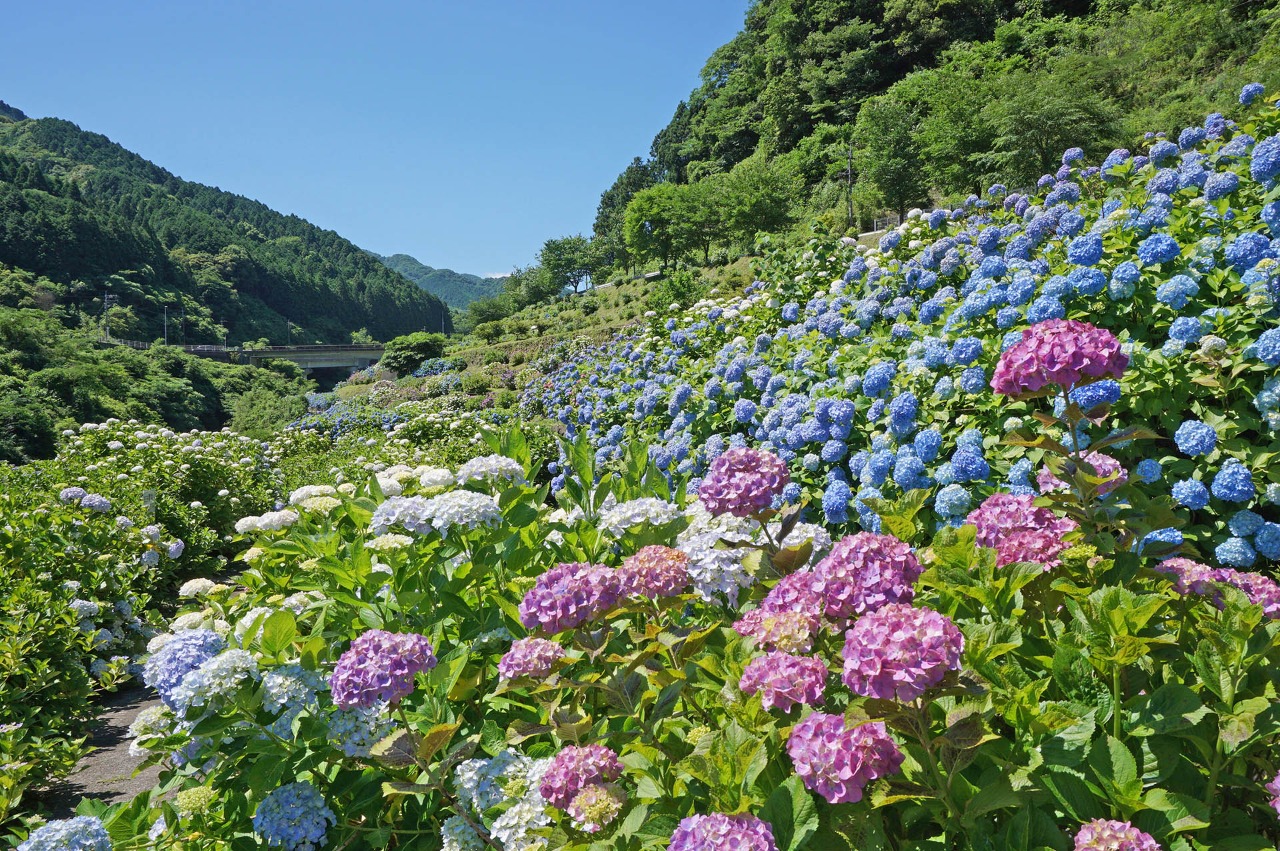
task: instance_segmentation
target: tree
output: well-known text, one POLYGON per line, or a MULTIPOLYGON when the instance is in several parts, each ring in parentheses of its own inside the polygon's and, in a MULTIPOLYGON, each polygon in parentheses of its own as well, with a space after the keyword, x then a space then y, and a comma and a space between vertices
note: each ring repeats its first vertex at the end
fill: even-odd
POLYGON ((546 278, 546 286, 553 287, 556 294, 568 288, 574 292, 592 283, 592 274, 598 266, 595 248, 588 238, 580 234, 556 239, 547 239, 538 255, 538 261, 546 278))
POLYGON ((353 345, 373 344, 376 342, 365 328, 361 328, 351 332, 350 338, 353 345))
POLYGON ((623 232, 625 212, 627 206, 634 194, 657 183, 656 168, 652 163, 636 157, 600 197, 593 229, 592 243, 597 247, 602 268, 627 267, 631 266, 631 259, 627 251, 623 232))
POLYGON ((763 154, 758 152, 737 165, 717 182, 716 205, 721 212, 728 235, 744 247, 749 247, 759 232, 776 232, 787 226, 791 220, 791 209, 798 199, 801 187, 797 176, 787 162, 767 159, 763 154))
MULTIPOLYGON (((557 295, 563 287, 558 285, 543 266, 535 264, 514 269, 504 282, 505 293, 517 306, 522 307, 547 301, 557 295)), ((483 319, 482 321, 491 321, 491 319, 483 319)))
POLYGON ((628 250, 640 260, 655 259, 661 261, 663 268, 684 252, 685 246, 681 243, 679 230, 681 201, 680 188, 673 184, 662 183, 638 192, 627 206, 624 221, 624 236, 628 250))
POLYGON ((444 352, 446 340, 442 334, 423 332, 417 332, 392 339, 386 344, 380 364, 400 376, 406 375, 417 369, 425 360, 441 357, 444 352))
POLYGON ((875 186, 889 207, 902 216, 908 207, 926 201, 929 189, 922 156, 915 138, 916 114, 905 102, 895 97, 892 89, 888 94, 868 100, 862 105, 855 127, 855 137, 862 145, 858 158, 861 171, 875 186))

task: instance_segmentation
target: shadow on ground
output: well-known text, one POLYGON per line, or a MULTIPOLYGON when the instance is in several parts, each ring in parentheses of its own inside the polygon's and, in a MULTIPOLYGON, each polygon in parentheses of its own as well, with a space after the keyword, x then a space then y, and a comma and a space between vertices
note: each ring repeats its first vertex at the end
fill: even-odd
POLYGON ((36 812, 49 819, 70 817, 82 798, 91 798, 110 804, 125 802, 156 785, 160 772, 159 766, 152 766, 134 777, 134 772, 141 760, 129 755, 128 726, 144 707, 160 704, 152 690, 140 687, 104 696, 101 703, 101 710, 87 743, 94 749, 81 760, 75 772, 64 780, 32 794, 31 801, 36 812))

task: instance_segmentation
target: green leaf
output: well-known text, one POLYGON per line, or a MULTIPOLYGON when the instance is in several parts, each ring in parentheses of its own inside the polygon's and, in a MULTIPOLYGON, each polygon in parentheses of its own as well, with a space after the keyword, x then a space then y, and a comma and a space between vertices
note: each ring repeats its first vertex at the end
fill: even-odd
POLYGON ((370 755, 382 764, 392 768, 401 768, 413 765, 415 761, 416 745, 414 735, 405 729, 397 729, 379 741, 370 748, 370 755))
POLYGON ((427 794, 433 791, 433 787, 426 784, 421 784, 398 781, 391 781, 382 783, 382 788, 384 796, 389 797, 396 795, 410 795, 427 794))
POLYGON ((266 653, 275 656, 280 654, 290 647, 297 633, 295 615, 287 609, 280 609, 271 614, 265 621, 262 628, 261 646, 266 653))
POLYGON ((1095 741, 1090 754, 1089 762, 1099 783, 1104 787, 1112 791, 1112 797, 1120 802, 1135 802, 1141 798, 1142 786, 1135 759, 1125 744, 1110 736, 1095 741))
MULTIPOLYGON (((417 757, 422 765, 428 764, 437 753, 446 747, 461 725, 457 723, 435 724, 422 736, 417 749, 417 757)), ((497 730, 500 737, 501 731, 497 730)), ((498 729, 494 724, 494 730, 498 729)))
POLYGON ((789 779, 775 789, 758 815, 771 825, 776 843, 779 851, 797 851, 805 846, 806 840, 818 829, 819 821, 817 808, 810 793, 805 789, 801 780, 797 775, 792 775, 789 779))
POLYGON ((1202 829, 1209 826, 1210 809, 1200 801, 1190 796, 1165 790, 1161 788, 1149 790, 1142 802, 1150 809, 1160 812, 1168 822, 1170 832, 1179 832, 1202 829))
POLYGON ((1209 711, 1194 692, 1186 686, 1178 683, 1167 683, 1140 700, 1137 706, 1129 713, 1128 726, 1130 735, 1143 737, 1170 733, 1192 727, 1205 717, 1209 711))

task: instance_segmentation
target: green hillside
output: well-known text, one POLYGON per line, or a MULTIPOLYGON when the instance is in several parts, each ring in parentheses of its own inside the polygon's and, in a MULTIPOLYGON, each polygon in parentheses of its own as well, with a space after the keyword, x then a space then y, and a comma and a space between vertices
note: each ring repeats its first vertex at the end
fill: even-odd
POLYGON ((491 297, 503 291, 503 278, 487 278, 472 274, 456 272, 452 270, 427 266, 410 255, 396 254, 385 256, 372 254, 389 268, 416 284, 424 290, 439 298, 452 308, 462 309, 477 299, 491 297))
POLYGON ((69 327, 106 324, 114 336, 153 339, 163 334, 167 306, 171 341, 197 343, 267 339, 273 342, 347 342, 352 332, 365 327, 378 340, 449 323, 447 308, 440 300, 417 287, 339 235, 239 195, 184 180, 101 136, 59 119, 32 120, 7 105, 0 109, 0 305, 54 310, 69 327))

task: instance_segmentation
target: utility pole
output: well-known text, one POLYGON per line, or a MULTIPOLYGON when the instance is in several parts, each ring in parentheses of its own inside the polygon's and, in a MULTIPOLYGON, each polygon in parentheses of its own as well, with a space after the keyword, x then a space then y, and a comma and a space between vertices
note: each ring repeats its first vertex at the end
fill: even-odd
POLYGON ((169 343, 167 327, 167 318, 168 308, 166 304, 164 307, 164 343, 167 347, 169 343))

